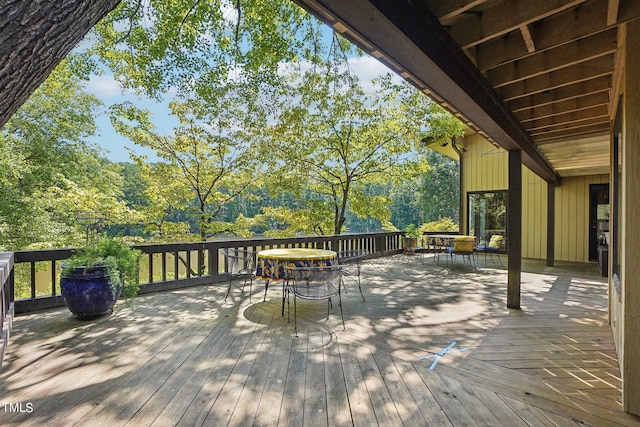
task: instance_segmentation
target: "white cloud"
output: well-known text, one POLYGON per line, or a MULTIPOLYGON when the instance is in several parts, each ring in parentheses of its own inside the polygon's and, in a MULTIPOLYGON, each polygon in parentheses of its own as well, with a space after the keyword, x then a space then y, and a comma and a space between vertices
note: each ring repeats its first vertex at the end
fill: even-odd
POLYGON ((87 84, 86 89, 91 93, 101 99, 117 97, 122 96, 122 90, 119 82, 115 80, 112 75, 103 75, 99 76, 91 76, 87 84))
MULTIPOLYGON (((349 59, 349 65, 355 74, 364 82, 368 82, 378 77, 389 73, 394 74, 391 70, 376 59, 370 56, 356 57, 349 59)), ((399 76, 397 80, 401 80, 399 76)))

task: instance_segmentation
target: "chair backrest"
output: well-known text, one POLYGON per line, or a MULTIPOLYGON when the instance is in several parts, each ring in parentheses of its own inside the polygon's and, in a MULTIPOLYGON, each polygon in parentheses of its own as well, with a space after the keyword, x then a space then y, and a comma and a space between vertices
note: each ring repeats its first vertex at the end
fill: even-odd
POLYGON ((339 251, 337 254, 339 264, 360 263, 363 261, 368 254, 368 252, 363 250, 346 250, 344 251, 339 251))
POLYGON ((231 248, 226 248, 222 250, 227 262, 227 272, 231 274, 240 274, 253 273, 256 266, 256 252, 251 250, 231 248))
POLYGON ((492 235, 490 239, 488 247, 496 249, 501 249, 503 242, 503 236, 499 235, 492 235))
POLYGON ((327 299, 340 294, 342 285, 342 267, 339 265, 316 267, 308 267, 302 266, 286 268, 287 276, 290 280, 293 291, 296 296, 305 299, 327 299))

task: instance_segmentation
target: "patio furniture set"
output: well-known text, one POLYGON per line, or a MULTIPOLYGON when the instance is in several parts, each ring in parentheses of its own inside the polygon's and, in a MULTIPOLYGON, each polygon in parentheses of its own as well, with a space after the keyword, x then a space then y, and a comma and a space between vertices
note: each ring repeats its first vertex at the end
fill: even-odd
POLYGON ((290 298, 293 294, 294 304, 294 330, 297 337, 297 299, 316 300, 327 300, 327 318, 332 307, 332 300, 337 298, 340 307, 342 323, 344 329, 344 318, 342 312, 342 294, 344 287, 343 277, 352 278, 358 286, 363 301, 365 301, 360 282, 361 265, 368 252, 360 250, 335 251, 309 248, 288 248, 266 249, 258 252, 246 249, 234 249, 230 248, 223 251, 227 264, 229 283, 225 299, 229 296, 234 278, 244 278, 243 287, 249 282, 250 288, 249 296, 251 302, 252 286, 254 277, 263 279, 265 283, 264 301, 271 281, 283 280, 282 295, 282 316, 287 301, 287 314, 289 319, 290 298))
POLYGON ((474 268, 477 264, 479 254, 484 254, 485 266, 487 262, 487 255, 489 255, 491 262, 495 263, 493 256, 495 254, 501 267, 503 265, 499 255, 503 248, 505 239, 502 235, 492 235, 489 241, 478 244, 478 240, 475 236, 463 235, 437 234, 432 234, 423 237, 422 244, 412 249, 412 253, 430 253, 435 254, 435 260, 439 264, 441 254, 447 256, 451 266, 453 262, 453 257, 457 255, 467 259, 469 266, 474 268), (472 260, 475 255, 475 264, 472 260))

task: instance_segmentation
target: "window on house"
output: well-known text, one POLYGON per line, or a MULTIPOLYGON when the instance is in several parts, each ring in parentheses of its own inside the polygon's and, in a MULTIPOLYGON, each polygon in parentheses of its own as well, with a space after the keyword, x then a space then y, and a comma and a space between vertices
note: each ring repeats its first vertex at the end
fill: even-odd
POLYGON ((477 237, 480 243, 488 243, 492 235, 501 235, 506 237, 507 223, 507 201, 508 193, 505 189, 500 191, 468 192, 468 205, 469 233, 477 237))

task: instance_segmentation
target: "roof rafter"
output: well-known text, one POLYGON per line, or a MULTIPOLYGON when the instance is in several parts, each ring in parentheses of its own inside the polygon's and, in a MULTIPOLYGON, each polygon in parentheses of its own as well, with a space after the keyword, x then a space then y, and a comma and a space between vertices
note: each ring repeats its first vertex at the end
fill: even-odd
MULTIPOLYGON (((596 34, 605 30, 611 25, 607 23, 608 5, 608 0, 591 0, 586 2, 579 7, 569 10, 536 23, 530 29, 538 52, 566 43, 572 42, 580 38, 596 34)), ((525 57, 530 54, 523 43, 520 34, 513 33, 500 38, 489 41, 476 47, 477 65, 482 72, 508 62, 525 57)), ((640 2, 633 0, 620 0, 620 10, 617 18, 619 23, 640 17, 640 2)))
POLYGON ((591 36, 548 50, 529 56, 518 61, 508 63, 488 71, 488 78, 494 87, 499 87, 577 64, 616 52, 617 30, 613 28, 604 32, 591 36))
POLYGON ((481 129, 494 141, 507 150, 521 150, 523 162, 527 167, 547 181, 560 184, 560 177, 536 148, 533 141, 510 111, 505 106, 495 91, 423 3, 391 0, 354 0, 347 2, 335 0, 295 0, 319 17, 331 16, 333 20, 326 20, 332 27, 336 21, 342 22, 346 29, 343 35, 361 45, 357 40, 363 39, 381 54, 380 60, 403 65, 404 69, 397 72, 411 76, 410 80, 421 89, 430 91, 481 129))
POLYGON ((570 113, 604 107, 608 110, 609 100, 609 96, 608 92, 600 92, 598 93, 582 96, 548 104, 539 107, 529 108, 520 112, 514 113, 517 118, 526 126, 527 122, 548 117, 557 117, 570 113))
POLYGON ((466 12, 488 1, 489 0, 450 0, 446 1, 436 0, 427 1, 429 8, 443 25, 447 25, 455 18, 461 14, 466 12))
POLYGON ((540 107, 563 101, 569 100, 596 93, 604 92, 608 94, 611 89, 611 80, 608 75, 604 75, 592 79, 579 81, 571 84, 546 91, 533 94, 526 94, 520 97, 507 102, 507 106, 515 113, 532 108, 540 107))
POLYGON ((503 99, 507 101, 537 93, 541 93, 579 82, 593 79, 599 77, 613 74, 613 53, 605 56, 594 59, 568 67, 534 77, 526 80, 522 82, 518 82, 504 86, 497 91, 502 94, 503 99))
POLYGON ((455 23, 450 30, 452 36, 462 49, 467 49, 501 36, 518 29, 523 25, 530 24, 565 10, 570 9, 586 1, 587 0, 550 0, 542 1, 520 0, 507 0, 499 5, 486 10, 480 15, 469 15, 455 23))

